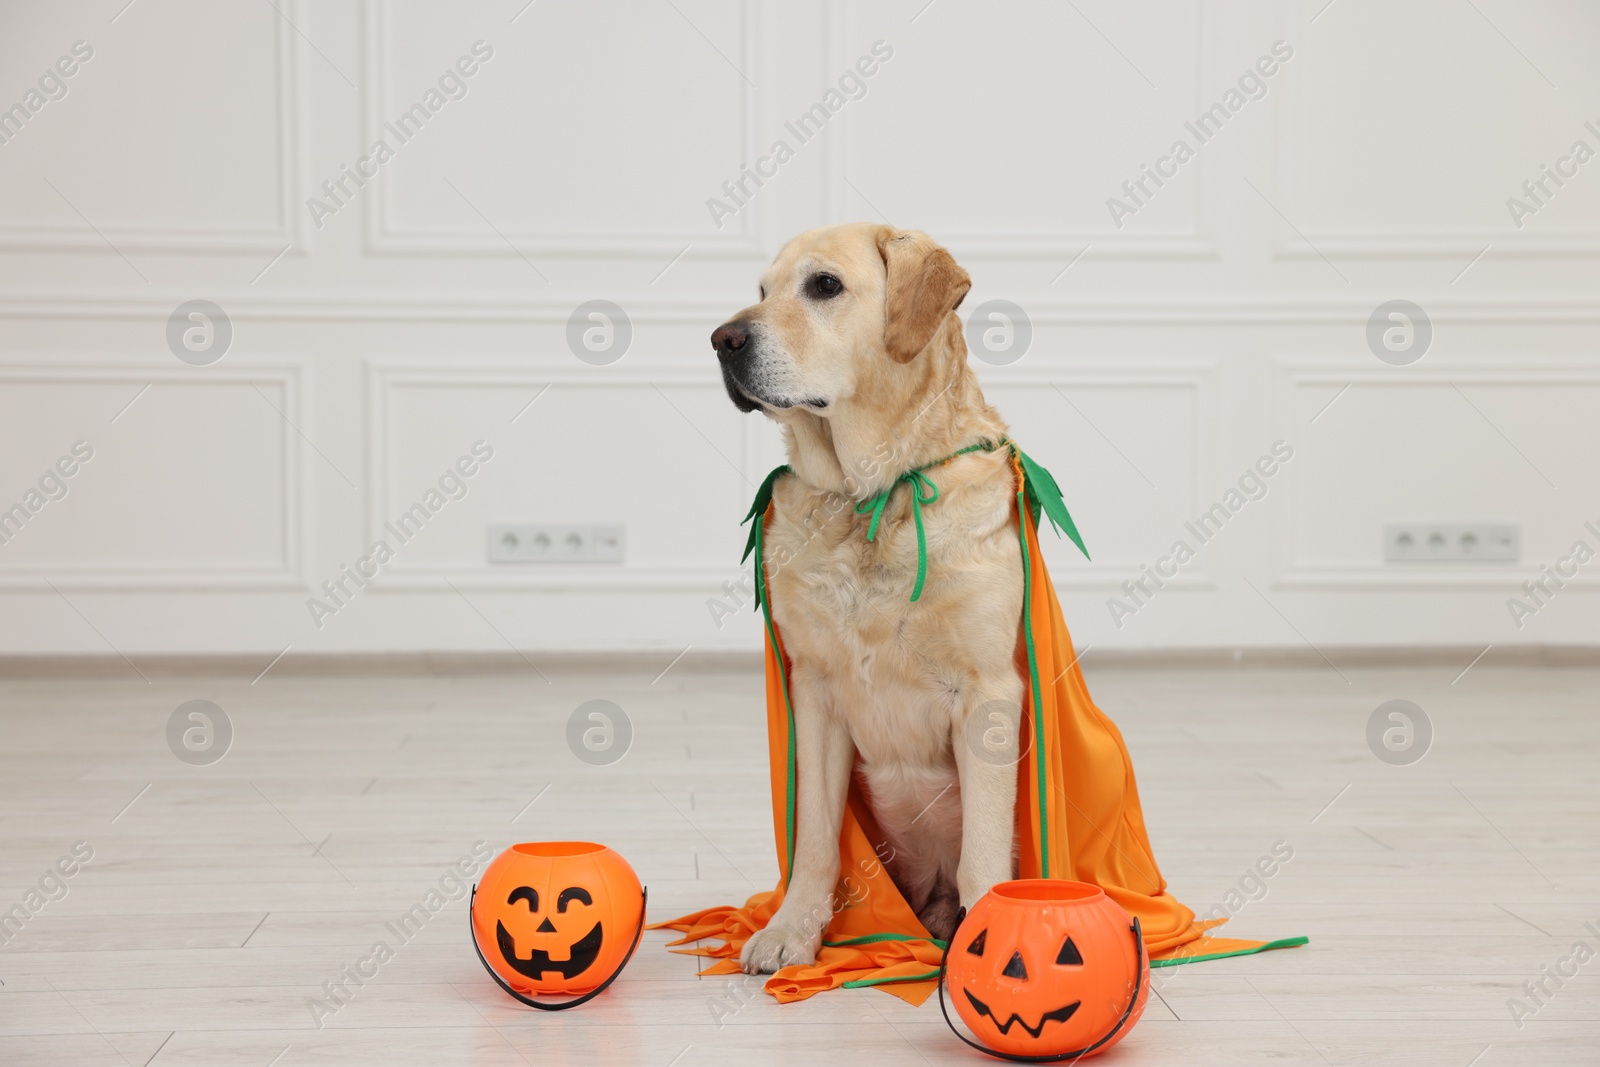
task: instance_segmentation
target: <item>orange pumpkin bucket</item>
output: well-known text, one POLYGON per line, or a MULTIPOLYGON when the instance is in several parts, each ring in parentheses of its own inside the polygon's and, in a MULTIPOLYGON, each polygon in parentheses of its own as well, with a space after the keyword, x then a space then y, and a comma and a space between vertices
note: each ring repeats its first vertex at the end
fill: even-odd
POLYGON ((1048 1062, 1079 1058, 1105 1051, 1126 1035, 1141 1015, 1149 993, 1149 965, 1138 922, 1095 885, 1058 879, 1026 879, 997 884, 959 921, 946 949, 939 987, 941 1009, 953 1032, 969 1045, 997 1057, 1022 1062, 1048 1062), (944 1004, 946 983, 959 1015, 977 1038, 976 1043, 957 1030, 944 1004))
POLYGON ((493 860, 474 889, 468 915, 472 938, 480 960, 500 987, 522 1003, 546 1011, 578 1006, 602 992, 621 972, 639 943, 644 925, 646 893, 632 867, 612 848, 588 842, 532 842, 513 845, 493 860), (577 999, 562 1001, 539 1001, 534 995, 568 995, 577 999))

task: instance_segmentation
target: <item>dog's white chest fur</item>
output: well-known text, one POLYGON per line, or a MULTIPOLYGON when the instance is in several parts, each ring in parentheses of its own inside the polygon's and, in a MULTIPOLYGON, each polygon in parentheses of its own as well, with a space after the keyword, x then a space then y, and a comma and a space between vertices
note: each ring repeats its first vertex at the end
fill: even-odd
POLYGON ((849 733, 876 817, 898 861, 890 866, 910 896, 931 891, 941 875, 952 878, 959 853, 961 810, 956 751, 969 713, 988 701, 1017 699, 1014 661, 1022 604, 1022 565, 1012 513, 1013 489, 1004 454, 970 456, 928 472, 940 488, 940 499, 922 507, 928 572, 921 599, 910 602, 917 570, 917 537, 908 484, 896 487, 872 543, 865 540, 869 516, 856 513, 853 500, 813 490, 794 477, 780 481, 764 546, 774 615, 792 663, 792 683, 817 696, 818 710, 849 733))

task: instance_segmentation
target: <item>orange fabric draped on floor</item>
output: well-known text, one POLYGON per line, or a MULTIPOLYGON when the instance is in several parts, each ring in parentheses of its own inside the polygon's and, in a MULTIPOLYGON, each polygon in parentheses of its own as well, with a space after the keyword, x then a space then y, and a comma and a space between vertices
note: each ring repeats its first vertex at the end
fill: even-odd
MULTIPOLYGON (((1093 883, 1139 920, 1153 967, 1303 944, 1304 937, 1267 942, 1211 937, 1206 931, 1226 920, 1197 921, 1190 908, 1168 894, 1148 840, 1131 760, 1119 730, 1091 699, 1038 544, 1038 521, 1041 510, 1081 546, 1052 478, 1012 445, 1010 449, 1017 487, 1016 514, 1026 574, 1023 634, 1017 665, 1026 685, 1016 816, 1020 878, 1061 878, 1093 883)), ((852 782, 840 838, 840 878, 816 963, 784 968, 766 980, 765 990, 781 1002, 799 1000, 832 988, 877 986, 916 1005, 934 991, 943 948, 922 925, 893 882, 874 844, 883 842, 858 783, 852 782)), ((796 783, 787 658, 767 600, 760 540, 774 480, 788 471, 782 467, 767 479, 752 511, 759 599, 766 618, 766 691, 774 829, 781 874, 777 888, 751 896, 743 906, 717 906, 656 925, 684 933, 672 946, 714 939, 722 943, 677 950, 715 959, 701 974, 738 974, 738 956, 745 941, 769 921, 782 901, 792 859, 796 783)))

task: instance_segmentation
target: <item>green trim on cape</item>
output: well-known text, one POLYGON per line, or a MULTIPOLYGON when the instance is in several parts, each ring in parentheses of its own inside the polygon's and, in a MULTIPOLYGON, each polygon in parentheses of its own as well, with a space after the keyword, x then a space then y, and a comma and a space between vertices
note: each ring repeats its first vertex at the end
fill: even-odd
POLYGON ((1310 938, 1303 935, 1261 943, 1252 947, 1232 951, 1182 957, 1177 957, 1148 961, 1151 968, 1171 967, 1226 958, 1256 954, 1261 952, 1283 948, 1296 947, 1307 944, 1310 938))

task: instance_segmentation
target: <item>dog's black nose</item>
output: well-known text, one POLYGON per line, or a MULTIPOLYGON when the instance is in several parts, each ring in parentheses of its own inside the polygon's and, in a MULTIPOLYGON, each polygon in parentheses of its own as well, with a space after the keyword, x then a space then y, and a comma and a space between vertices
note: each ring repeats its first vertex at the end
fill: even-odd
POLYGON ((745 324, 735 321, 731 321, 718 327, 711 336, 711 341, 720 361, 726 363, 738 357, 748 341, 748 332, 745 324))

